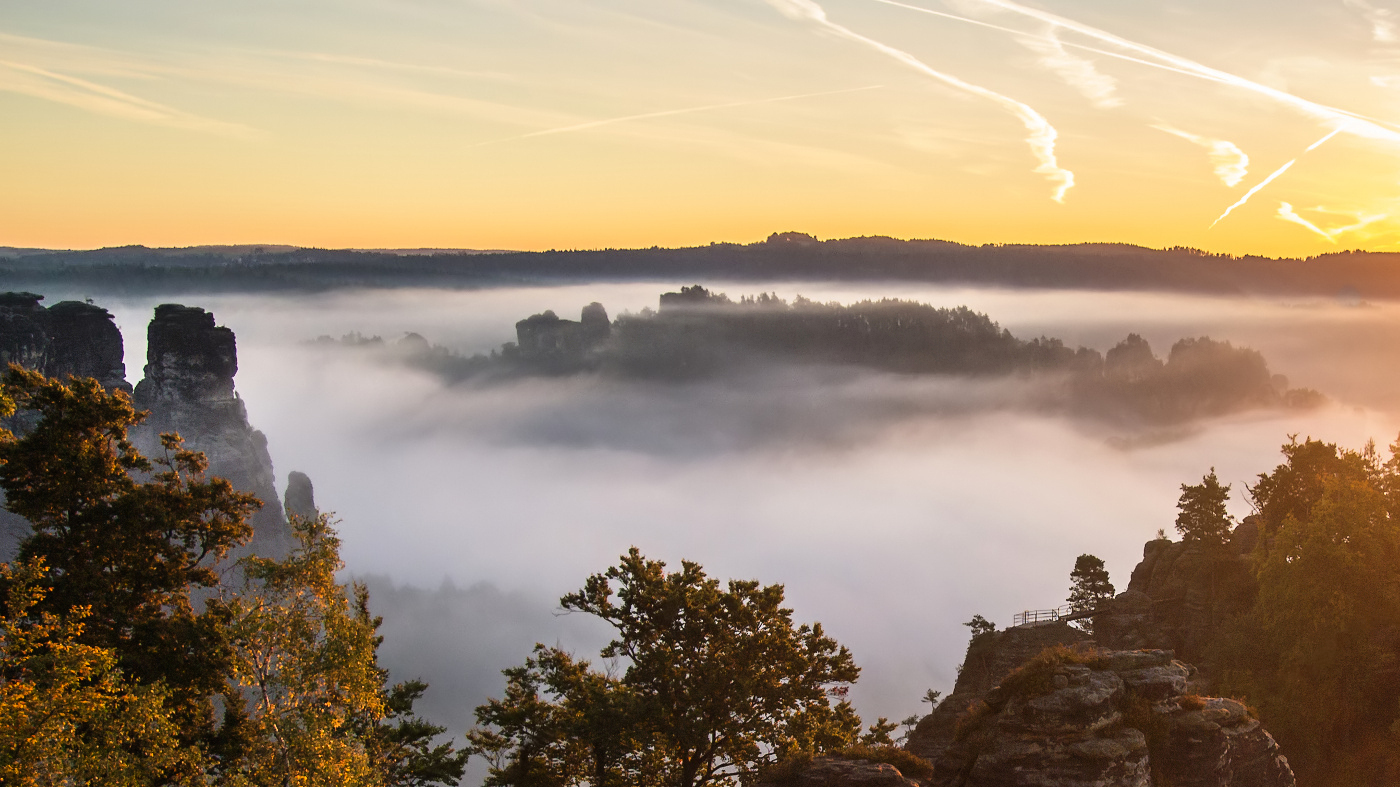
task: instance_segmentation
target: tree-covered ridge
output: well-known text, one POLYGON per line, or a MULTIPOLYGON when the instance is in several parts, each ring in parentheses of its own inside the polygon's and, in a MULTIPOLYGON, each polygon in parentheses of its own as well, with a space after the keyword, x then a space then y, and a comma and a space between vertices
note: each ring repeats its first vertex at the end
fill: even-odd
POLYGON ((714 243, 699 247, 482 253, 444 250, 432 254, 262 246, 155 249, 137 246, 81 251, 0 250, 0 287, 11 289, 59 284, 88 286, 106 292, 301 292, 363 287, 469 287, 567 281, 693 279, 768 281, 926 281, 1005 287, 1164 291, 1225 294, 1262 293, 1365 298, 1400 298, 1394 253, 1347 251, 1303 260, 1212 254, 1189 248, 1152 249, 1122 244, 1019 245, 1003 244, 966 245, 947 241, 867 237, 821 240, 799 233, 775 233, 766 240, 750 244, 714 243))
POLYGON ((784 365, 835 365, 903 375, 955 375, 985 378, 1014 376, 1033 384, 1035 407, 1117 422, 1153 425, 1173 424, 1255 408, 1315 406, 1322 398, 1314 390, 1289 388, 1286 379, 1272 373, 1260 352, 1204 337, 1176 341, 1165 359, 1158 358, 1144 339, 1133 333, 1105 354, 1043 336, 1027 340, 1016 337, 987 316, 963 306, 943 307, 899 299, 864 300, 850 305, 817 302, 798 296, 791 303, 768 293, 736 300, 696 285, 661 295, 659 309, 621 315, 610 321, 602 304, 589 304, 576 322, 547 311, 516 322, 517 340, 488 355, 460 356, 413 333, 394 344, 352 333, 337 341, 323 336, 319 344, 381 349, 390 358, 435 372, 451 381, 488 381, 521 377, 596 374, 616 379, 684 382, 758 372, 784 365))

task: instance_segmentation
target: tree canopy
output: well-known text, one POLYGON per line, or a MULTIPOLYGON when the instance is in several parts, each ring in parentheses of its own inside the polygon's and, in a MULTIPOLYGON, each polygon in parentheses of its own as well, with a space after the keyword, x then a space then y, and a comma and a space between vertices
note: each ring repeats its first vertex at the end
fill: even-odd
POLYGON ((1213 467, 1199 485, 1181 485, 1182 493, 1177 506, 1179 511, 1176 521, 1176 528, 1186 541, 1198 542, 1211 547, 1221 547, 1229 541, 1234 523, 1226 508, 1229 495, 1230 485, 1221 485, 1213 467))
MULTIPOLYGON (((783 586, 733 579, 725 587, 688 560, 678 571, 666 571, 664 563, 645 559, 635 547, 614 567, 588 578, 583 589, 561 598, 562 607, 595 615, 613 626, 616 636, 601 652, 602 658, 626 664, 621 676, 597 672, 558 649, 539 646, 524 666, 507 671, 506 695, 477 709, 480 726, 469 734, 475 750, 492 760, 490 785, 651 784, 684 787, 737 784, 779 756, 838 748, 856 742, 861 722, 845 697, 845 690, 860 674, 849 652, 825 634, 819 624, 794 625, 791 610, 783 607, 783 586)), ((888 723, 869 733, 876 738, 888 737, 888 723)))
POLYGON ((7 509, 29 520, 33 532, 21 542, 18 565, 0 567, 0 782, 12 784, 158 785, 453 785, 460 779, 466 755, 431 740, 444 730, 412 715, 412 703, 426 687, 417 680, 389 688, 376 659, 378 621, 369 616, 365 591, 337 584, 339 542, 326 516, 294 522, 301 545, 282 561, 250 556, 240 561, 243 587, 225 585, 214 566, 252 533, 246 519, 261 503, 219 478, 205 476, 206 458, 183 448, 178 435, 161 435, 164 456, 149 461, 127 440, 127 429, 143 418, 123 391, 106 391, 92 379, 53 380, 13 366, 0 380, 0 411, 21 434, 0 430, 0 481, 7 509), (193 592, 201 594, 203 610, 195 610, 193 592), (216 699, 225 711, 215 719, 216 699))
POLYGON ((1103 561, 1097 557, 1089 554, 1082 554, 1076 560, 1075 565, 1071 572, 1071 591, 1067 600, 1073 612, 1093 611, 1102 602, 1113 598, 1115 590, 1103 561))

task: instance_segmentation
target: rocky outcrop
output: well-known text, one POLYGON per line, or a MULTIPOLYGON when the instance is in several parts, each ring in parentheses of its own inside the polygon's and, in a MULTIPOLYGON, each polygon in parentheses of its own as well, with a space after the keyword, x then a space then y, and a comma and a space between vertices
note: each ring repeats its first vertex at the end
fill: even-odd
POLYGON ((1293 774, 1274 741, 1244 705, 1231 699, 1201 697, 1187 692, 1195 670, 1166 651, 1099 651, 1083 642, 1076 648, 1060 646, 1044 651, 1012 672, 959 715, 951 743, 934 756, 934 775, 926 784, 941 787, 1280 787, 1293 787, 1293 774))
POLYGON ((920 787, 920 783, 904 776, 898 768, 891 764, 824 756, 820 756, 813 759, 796 773, 776 779, 760 779, 755 787, 920 787))
POLYGON ((294 515, 303 518, 314 518, 319 514, 314 497, 314 490, 311 480, 306 474, 293 470, 288 477, 288 481, 284 497, 284 506, 286 513, 290 516, 294 515))
POLYGON ((51 377, 93 377, 109 389, 132 390, 125 377, 123 339, 109 311, 92 304, 74 301, 61 302, 47 309, 40 305, 41 295, 11 292, 0 294, 0 368, 16 363, 51 377))
POLYGON ((269 557, 282 557, 294 544, 275 487, 274 474, 265 436, 248 423, 245 405, 234 389, 234 377, 238 368, 235 336, 229 328, 217 326, 213 315, 199 308, 167 303, 158 307, 148 329, 146 376, 135 388, 134 400, 137 407, 151 411, 147 421, 133 431, 133 439, 147 455, 158 455, 158 435, 169 431, 182 435, 188 448, 203 452, 209 460, 209 473, 229 480, 236 488, 256 495, 264 505, 252 518, 254 539, 233 557, 250 552, 269 557))
POLYGON ((579 321, 561 319, 552 311, 546 311, 516 322, 517 343, 515 351, 517 359, 551 367, 561 364, 569 368, 582 361, 588 352, 609 338, 613 327, 602 304, 595 302, 583 307, 579 321))
POLYGON ((1133 571, 1127 590, 1108 602, 1094 619, 1095 640, 1102 646, 1119 649, 1155 648, 1172 650, 1193 663, 1203 662, 1219 627, 1251 607, 1255 586, 1248 567, 1248 555, 1257 539, 1254 516, 1237 527, 1230 545, 1213 550, 1197 542, 1175 542, 1161 538, 1145 543, 1143 559, 1133 571))
POLYGON ((936 761, 954 741, 957 719, 970 707, 979 701, 1016 669, 1044 650, 1059 645, 1072 645, 1090 639, 1083 631, 1061 622, 1053 622, 979 634, 972 639, 952 693, 917 724, 905 746, 912 753, 930 761, 936 761))

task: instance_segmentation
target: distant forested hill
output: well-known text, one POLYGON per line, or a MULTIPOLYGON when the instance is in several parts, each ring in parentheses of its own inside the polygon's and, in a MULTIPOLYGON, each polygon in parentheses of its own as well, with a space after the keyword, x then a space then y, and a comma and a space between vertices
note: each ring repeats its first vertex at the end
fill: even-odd
POLYGON ((820 241, 800 233, 781 233, 755 244, 714 244, 694 248, 482 253, 466 251, 363 251, 254 246, 153 249, 138 246, 84 251, 40 252, 29 249, 0 249, 0 289, 39 288, 58 284, 88 286, 111 292, 324 290, 347 287, 439 286, 468 287, 610 279, 859 280, 904 280, 1006 287, 1173 291, 1221 294, 1259 293, 1358 298, 1400 298, 1400 254, 1346 251, 1303 260, 1216 255, 1185 248, 1158 250, 1119 244, 1084 244, 1060 246, 998 245, 970 246, 944 241, 871 237, 820 241))

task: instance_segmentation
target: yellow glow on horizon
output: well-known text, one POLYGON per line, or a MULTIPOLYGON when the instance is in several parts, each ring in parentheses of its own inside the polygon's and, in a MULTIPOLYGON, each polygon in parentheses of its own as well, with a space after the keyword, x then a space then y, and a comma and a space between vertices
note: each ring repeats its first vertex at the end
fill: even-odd
POLYGON ((1297 19, 1268 20, 1253 46, 1222 47, 1240 19, 1218 10, 1218 29, 1172 29, 1170 9, 1139 9, 1081 25, 1145 42, 1121 59, 1094 53, 1115 43, 1002 12, 970 25, 867 0, 831 0, 820 7, 857 41, 784 17, 763 1, 720 8, 662 4, 643 12, 617 0, 584 5, 542 0, 533 14, 489 3, 407 12, 346 0, 355 11, 330 30, 308 12, 287 11, 280 31, 257 28, 175 30, 162 18, 123 20, 80 0, 56 4, 90 9, 97 20, 84 26, 37 9, 0 11, 0 245, 69 248, 261 243, 343 248, 585 249, 747 242, 792 229, 825 238, 880 235, 982 244, 1111 242, 1273 256, 1308 256, 1346 249, 1400 250, 1400 144, 1386 137, 1400 100, 1400 78, 1379 67, 1380 45, 1356 55, 1368 28, 1337 9, 1292 8, 1297 19), (1057 205, 1015 116, 894 61, 866 39, 1033 109, 1057 130, 1054 155, 1076 182, 1057 205), (1379 119, 1376 133, 1344 133, 1303 157, 1305 148, 1332 128, 1299 107, 1319 96, 1347 112, 1379 119), (1249 169, 1233 188, 1222 183, 1208 141, 1239 147, 1249 169), (1267 175, 1294 158, 1298 162, 1214 227, 1210 223, 1267 175), (1240 76, 1234 85, 1185 75, 1189 61, 1240 76), (1333 34, 1313 37, 1307 55, 1293 55, 1303 24, 1333 34), (1166 70, 1131 61, 1169 51, 1166 70))

